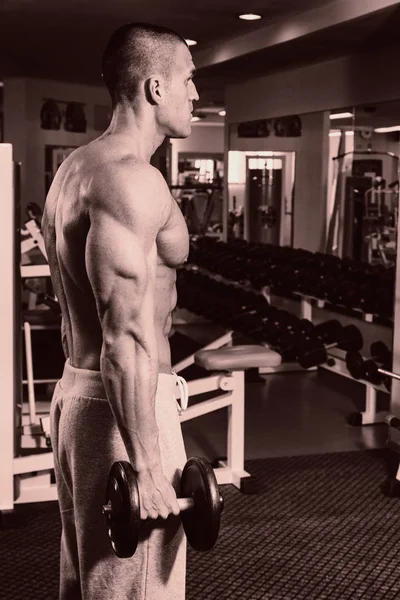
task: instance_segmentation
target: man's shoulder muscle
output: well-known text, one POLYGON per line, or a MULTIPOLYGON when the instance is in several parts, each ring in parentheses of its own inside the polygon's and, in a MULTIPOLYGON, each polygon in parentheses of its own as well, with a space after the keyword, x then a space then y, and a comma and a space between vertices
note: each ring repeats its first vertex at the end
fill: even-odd
POLYGON ((124 221, 128 225, 131 220, 137 218, 159 222, 160 228, 165 223, 171 210, 172 200, 168 187, 161 173, 150 164, 130 158, 106 164, 101 170, 99 177, 94 178, 91 193, 94 203, 93 208, 102 210, 120 220, 124 221))

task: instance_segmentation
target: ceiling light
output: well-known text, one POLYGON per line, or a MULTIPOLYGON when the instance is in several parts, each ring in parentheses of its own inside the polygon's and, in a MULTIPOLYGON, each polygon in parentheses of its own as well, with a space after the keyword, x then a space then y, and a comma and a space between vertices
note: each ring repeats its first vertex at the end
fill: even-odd
POLYGON ((222 117, 226 116, 226 111, 224 110, 220 110, 218 113, 218 115, 222 117))
POLYGON ((197 107, 196 111, 196 113, 199 109, 201 113, 206 114, 217 114, 221 111, 224 110, 222 103, 217 106, 212 104, 213 105, 207 106, 202 106, 201 109, 197 107))
MULTIPOLYGON (((342 131, 340 130, 331 130, 329 133, 329 137, 339 137, 342 135, 342 131)), ((354 131, 346 131, 345 134, 347 136, 354 136, 354 131)))
POLYGON ((258 20, 262 18, 262 16, 258 14, 248 13, 244 14, 240 14, 238 18, 240 19, 249 21, 258 20))
POLYGON ((193 114, 191 121, 194 122, 195 122, 206 119, 206 115, 202 112, 200 111, 196 111, 195 114, 193 114))
POLYGON ((400 125, 398 126, 384 127, 376 128, 375 127, 374 132, 379 133, 388 133, 393 132, 400 131, 400 125))
POLYGON ((193 46, 197 44, 197 41, 190 39, 185 39, 186 42, 188 46, 193 46))
POLYGON ((329 118, 332 120, 341 119, 351 118, 353 117, 353 113, 347 112, 344 112, 340 113, 336 113, 330 114, 329 118))

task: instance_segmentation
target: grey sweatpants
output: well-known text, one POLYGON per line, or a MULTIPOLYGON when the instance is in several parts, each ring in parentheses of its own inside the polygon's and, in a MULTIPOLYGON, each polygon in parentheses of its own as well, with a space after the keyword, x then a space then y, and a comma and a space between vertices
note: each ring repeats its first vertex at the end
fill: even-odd
MULTIPOLYGON (((102 510, 109 471, 114 461, 129 460, 108 402, 99 372, 73 368, 67 360, 62 378, 55 388, 51 408, 51 434, 62 526, 60 565, 60 600, 185 600, 186 540, 178 517, 171 516, 165 523, 142 521, 141 540, 133 558, 119 559, 112 551, 102 510)), ((164 472, 177 491, 181 471, 186 461, 186 456, 175 398, 176 376, 160 374, 156 398, 156 419, 160 434, 160 445, 164 472)))

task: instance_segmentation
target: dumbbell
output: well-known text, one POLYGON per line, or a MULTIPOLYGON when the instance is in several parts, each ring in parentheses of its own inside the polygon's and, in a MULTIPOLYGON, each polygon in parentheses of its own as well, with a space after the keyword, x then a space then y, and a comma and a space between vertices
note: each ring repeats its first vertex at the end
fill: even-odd
POLYGON ((277 348, 285 348, 292 345, 298 341, 305 338, 313 332, 314 326, 312 322, 306 319, 300 319, 289 313, 288 313, 275 317, 275 320, 268 321, 264 326, 265 338, 268 343, 277 348))
POLYGON ((332 343, 336 343, 338 336, 342 334, 343 327, 339 320, 335 319, 331 319, 315 326, 313 330, 313 336, 319 339, 323 344, 328 345, 332 343))
POLYGON ((388 371, 392 359, 392 355, 388 348, 384 343, 379 341, 372 344, 370 348, 371 358, 365 360, 359 352, 353 351, 347 352, 346 357, 346 367, 352 377, 357 380, 363 379, 375 385, 380 385, 382 382, 388 390, 391 386, 391 380, 390 376, 385 376, 384 370, 379 368, 379 363, 388 371))
MULTIPOLYGON (((218 537, 220 526, 220 518, 224 505, 213 469, 208 461, 200 457, 193 457, 188 459, 182 472, 180 483, 180 491, 183 497, 179 498, 178 502, 181 511, 180 516, 188 542, 195 551, 208 551, 214 547, 218 537)), ((140 515, 140 498, 136 475, 130 463, 126 461, 120 461, 113 464, 109 473, 103 510, 112 547, 116 555, 120 558, 129 558, 135 553, 140 537, 141 520, 140 515)))
POLYGON ((296 349, 297 360, 301 367, 307 369, 328 362, 328 351, 336 347, 348 351, 360 351, 364 344, 362 335, 359 329, 353 325, 348 325, 337 330, 335 341, 326 345, 319 339, 311 339, 305 340, 303 344, 299 344, 296 349))
POLYGON ((289 331, 287 335, 282 337, 279 341, 278 347, 284 362, 293 361, 297 361, 299 357, 299 348, 302 350, 312 339, 315 345, 315 339, 323 344, 329 344, 336 341, 342 329, 341 323, 335 319, 327 321, 315 326, 309 321, 305 319, 299 319, 298 329, 294 328, 289 331))

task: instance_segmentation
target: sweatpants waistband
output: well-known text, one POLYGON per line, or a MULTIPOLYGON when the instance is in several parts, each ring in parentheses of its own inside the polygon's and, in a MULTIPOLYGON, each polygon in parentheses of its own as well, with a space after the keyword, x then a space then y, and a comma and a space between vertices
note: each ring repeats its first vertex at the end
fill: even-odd
MULTIPOLYGON (((101 372, 92 370, 77 368, 72 366, 68 358, 65 363, 62 377, 59 384, 64 393, 101 399, 107 399, 107 395, 103 383, 101 372)), ((158 378, 157 395, 168 398, 179 394, 177 387, 181 388, 179 381, 183 379, 173 372, 171 374, 159 373, 158 378)))

